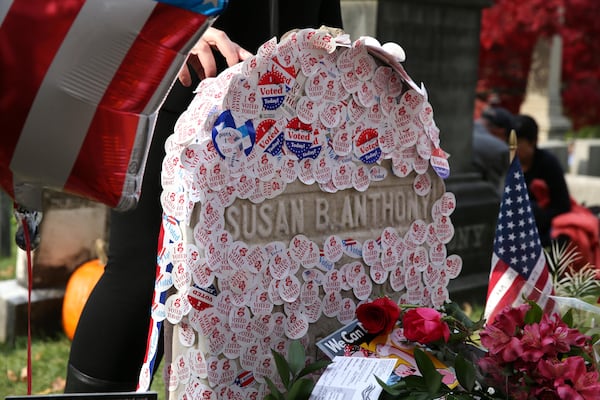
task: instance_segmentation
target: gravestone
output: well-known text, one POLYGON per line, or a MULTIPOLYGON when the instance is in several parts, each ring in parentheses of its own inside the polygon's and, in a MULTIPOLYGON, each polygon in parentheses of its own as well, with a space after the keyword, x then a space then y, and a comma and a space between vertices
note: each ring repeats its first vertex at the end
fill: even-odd
POLYGON ((418 84, 423 81, 436 115, 436 122, 444 139, 444 148, 450 155, 451 177, 446 180, 447 189, 456 195, 457 209, 453 217, 456 229, 455 237, 448 247, 460 255, 464 262, 462 275, 449 286, 453 299, 474 300, 480 304, 484 302, 490 268, 493 240, 500 199, 492 187, 472 171, 472 149, 473 113, 478 71, 478 58, 481 9, 492 4, 489 0, 378 0, 377 37, 381 42, 392 41, 401 44, 408 56, 404 65, 407 71, 418 84))
MULTIPOLYGON (((33 288, 64 288, 70 275, 77 267, 93 258, 97 257, 95 245, 97 239, 105 239, 107 235, 109 219, 109 208, 103 204, 68 194, 51 191, 46 191, 43 196, 43 216, 40 226, 40 242, 38 248, 33 251, 32 256, 33 288)), ((17 281, 26 288, 28 280, 25 252, 19 254, 17 265, 17 281)))
MULTIPOLYGON (((106 238, 108 223, 108 207, 89 200, 57 192, 49 191, 43 195, 43 216, 40 226, 40 244, 31 254, 32 270, 31 316, 32 329, 36 332, 52 333, 62 329, 60 325, 64 290, 71 273, 81 264, 96 256, 95 240, 106 238)), ((25 251, 18 248, 16 258, 16 278, 0 282, 2 286, 0 290, 0 342, 14 343, 16 336, 27 333, 28 293, 28 257, 25 251)))
POLYGON ((438 307, 449 300, 447 285, 461 272, 462 260, 446 248, 456 232, 452 220, 457 198, 443 185, 449 171, 438 129, 424 91, 413 82, 400 63, 405 56, 396 44, 381 45, 369 39, 352 43, 335 31, 306 29, 293 33, 277 43, 274 39, 264 44, 255 56, 200 84, 195 98, 177 122, 174 133, 167 141, 162 174, 163 192, 161 197, 164 213, 148 352, 140 377, 141 391, 149 384, 162 322, 167 332, 165 375, 170 398, 261 398, 267 393, 266 377, 278 382, 272 349, 286 356, 290 340, 300 340, 306 348, 309 361, 318 358, 315 342, 355 319, 355 308, 363 301, 386 295, 399 302, 438 307))

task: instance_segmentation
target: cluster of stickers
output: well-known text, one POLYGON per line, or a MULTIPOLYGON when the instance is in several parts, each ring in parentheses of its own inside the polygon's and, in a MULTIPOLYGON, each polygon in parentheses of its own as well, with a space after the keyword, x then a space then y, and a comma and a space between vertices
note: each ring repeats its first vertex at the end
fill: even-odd
POLYGON ((288 183, 298 180, 309 185, 317 182, 322 190, 330 193, 350 188, 365 192, 371 182, 383 179, 387 172, 378 164, 384 159, 392 159, 393 174, 403 178, 416 171, 414 187, 418 194, 426 195, 432 184, 425 173, 431 165, 438 175, 445 179, 449 174, 447 155, 439 146, 439 135, 425 89, 416 86, 396 60, 389 54, 385 65, 368 52, 374 48, 378 54, 388 54, 370 40, 357 40, 351 45, 325 31, 307 29, 289 34, 279 45, 274 38, 263 45, 255 56, 225 71, 215 78, 202 81, 188 110, 177 122, 175 133, 167 143, 167 155, 163 167, 163 206, 166 212, 188 223, 194 202, 204 202, 207 195, 237 189, 237 193, 217 196, 222 200, 231 200, 236 197, 258 203, 282 193, 288 183), (174 182, 184 182, 183 188, 174 182))
POLYGON ((371 183, 386 179, 390 164, 393 175, 403 178, 414 176, 412 188, 416 196, 428 196, 433 185, 430 167, 443 179, 449 175, 447 156, 439 146, 439 134, 424 88, 418 88, 402 68, 392 46, 380 46, 369 38, 350 43, 346 35, 333 36, 328 30, 305 29, 288 34, 279 44, 274 38, 262 46, 255 56, 200 84, 193 102, 177 122, 174 134, 167 140, 161 180, 164 189, 161 198, 164 214, 149 349, 140 378, 140 389, 148 386, 162 320, 174 325, 173 360, 165 369, 168 391, 178 399, 262 399, 266 393, 265 376, 280 384, 271 350, 286 354, 289 340, 302 340, 308 346, 309 327, 323 317, 335 319, 343 326, 354 319, 357 305, 374 297, 374 286, 389 285, 401 302, 438 307, 448 300, 447 282, 459 275, 463 263, 458 255, 448 255, 446 245, 455 233, 450 217, 456 206, 454 194, 447 192, 434 202, 430 214, 411 222, 406 233, 388 226, 375 236, 362 242, 332 233, 320 243, 300 233, 288 240, 251 245, 235 237, 225 228, 225 209, 241 198, 258 204, 284 193, 287 185, 299 181, 307 185, 317 184, 323 192, 333 193, 347 189, 366 191, 371 183))

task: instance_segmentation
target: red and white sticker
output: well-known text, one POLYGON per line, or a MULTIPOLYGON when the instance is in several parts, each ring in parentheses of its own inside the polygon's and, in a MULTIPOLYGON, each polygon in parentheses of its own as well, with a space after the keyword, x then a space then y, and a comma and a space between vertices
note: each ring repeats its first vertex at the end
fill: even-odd
POLYGON ((342 240, 339 236, 335 235, 330 235, 324 242, 323 251, 324 249, 324 255, 326 259, 332 262, 336 262, 340 260, 343 255, 343 249, 342 240))
POLYGON ((413 189, 417 195, 422 197, 427 195, 430 193, 432 185, 431 179, 428 174, 418 174, 415 178, 413 182, 413 189))

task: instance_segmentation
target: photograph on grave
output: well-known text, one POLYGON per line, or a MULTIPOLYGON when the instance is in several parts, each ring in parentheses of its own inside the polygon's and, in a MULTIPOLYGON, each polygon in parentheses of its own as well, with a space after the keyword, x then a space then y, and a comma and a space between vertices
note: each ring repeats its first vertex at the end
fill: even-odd
POLYGON ((325 357, 315 343, 356 319, 355 310, 361 303, 385 295, 395 302, 437 307, 449 300, 447 284, 461 273, 462 259, 446 249, 455 234, 451 216, 456 207, 456 197, 445 189, 444 179, 449 176, 448 155, 440 146, 440 136, 424 84, 416 85, 401 65, 406 56, 399 45, 364 37, 354 41, 339 29, 323 28, 297 30, 263 44, 254 56, 199 84, 196 96, 168 139, 162 173, 164 215, 159 246, 157 275, 148 350, 140 378, 140 390, 148 389, 162 323, 165 327, 166 366, 164 373, 170 398, 263 398, 268 392, 264 377, 279 382, 271 349, 285 356, 290 340, 301 340, 310 361, 325 357))

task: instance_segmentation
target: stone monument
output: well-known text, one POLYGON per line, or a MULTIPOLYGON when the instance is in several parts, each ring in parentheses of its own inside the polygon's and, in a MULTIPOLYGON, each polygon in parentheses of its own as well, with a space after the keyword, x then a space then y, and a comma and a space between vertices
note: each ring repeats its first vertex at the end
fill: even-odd
POLYGON ((477 79, 480 23, 481 9, 491 5, 490 0, 378 0, 377 37, 382 43, 389 41, 398 42, 405 50, 407 58, 404 64, 407 71, 417 83, 424 82, 430 101, 434 108, 444 148, 450 155, 451 177, 446 180, 447 189, 456 194, 457 208, 453 218, 456 228, 455 237, 448 247, 462 256, 464 263, 462 275, 450 285, 452 297, 474 299, 481 303, 485 300, 485 295, 490 268, 494 232, 500 199, 491 186, 472 171, 472 147, 473 113, 477 79))
POLYGON ((201 83, 196 97, 177 122, 174 134, 167 140, 161 200, 164 213, 148 352, 140 377, 140 387, 143 391, 149 383, 162 323, 168 333, 165 358, 169 398, 262 398, 268 390, 265 379, 278 380, 272 350, 286 356, 290 341, 298 340, 307 348, 308 360, 320 358, 315 342, 352 322, 359 303, 385 295, 397 302, 440 308, 449 298, 448 283, 460 274, 463 260, 446 247, 454 236, 455 197, 443 184, 450 171, 430 105, 422 88, 411 79, 401 64, 405 56, 397 44, 380 44, 371 38, 353 41, 333 29, 303 29, 262 45, 255 56, 201 83))

